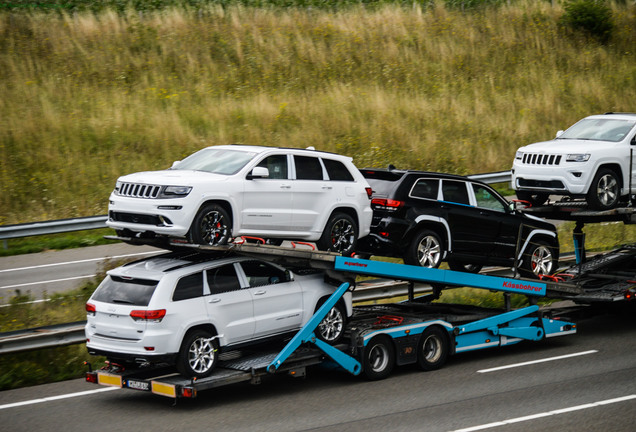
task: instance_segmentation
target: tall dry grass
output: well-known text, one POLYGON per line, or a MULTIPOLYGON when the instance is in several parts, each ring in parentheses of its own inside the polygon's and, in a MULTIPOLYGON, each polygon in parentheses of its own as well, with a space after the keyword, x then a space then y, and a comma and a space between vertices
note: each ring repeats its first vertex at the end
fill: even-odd
POLYGON ((357 166, 395 166, 466 174, 509 169, 517 146, 547 138, 585 115, 608 111, 636 111, 636 14, 633 6, 616 6, 613 13, 617 28, 609 45, 564 35, 556 25, 564 10, 547 2, 518 1, 506 6, 464 12, 439 6, 427 10, 386 6, 377 10, 351 9, 335 12, 297 9, 209 8, 202 11, 172 10, 148 14, 103 12, 96 15, 0 14, 0 224, 105 213, 115 178, 129 172, 162 168, 203 146, 235 142, 296 147, 312 146, 353 156, 357 166))

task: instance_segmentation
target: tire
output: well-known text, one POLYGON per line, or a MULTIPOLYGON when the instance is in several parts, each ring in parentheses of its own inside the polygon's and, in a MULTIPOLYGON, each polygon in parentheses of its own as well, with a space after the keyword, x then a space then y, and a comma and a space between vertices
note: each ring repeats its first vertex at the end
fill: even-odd
POLYGON ((483 267, 482 265, 474 264, 470 264, 458 262, 453 260, 449 260, 448 263, 450 269, 455 271, 459 271, 469 273, 479 273, 483 267))
POLYGON ((209 376, 213 371, 218 359, 218 344, 217 340, 209 340, 213 337, 210 332, 203 330, 195 330, 187 333, 182 343, 177 359, 176 368, 181 375, 188 377, 195 377, 199 378, 209 376))
POLYGON ((391 339, 382 335, 374 337, 364 349, 363 360, 363 365, 365 376, 370 380, 380 380, 389 376, 393 369, 395 364, 395 351, 391 339))
POLYGON ((432 268, 438 268, 441 262, 444 252, 443 244, 439 236, 435 232, 428 230, 423 230, 418 233, 408 247, 403 258, 406 264, 432 268))
POLYGON ((519 271, 522 275, 527 277, 538 278, 539 275, 545 275, 554 273, 557 269, 558 261, 554 247, 544 240, 540 239, 530 243, 523 255, 521 267, 519 267, 519 271))
POLYGON ((317 243, 318 248, 322 250, 337 252, 344 256, 349 256, 354 252, 358 236, 358 227, 356 222, 352 217, 345 213, 337 212, 330 217, 320 238, 317 243))
POLYGON ((449 351, 449 341, 448 336, 442 328, 433 326, 426 329, 422 334, 419 341, 417 359, 419 367, 425 371, 435 370, 441 368, 445 363, 447 359, 449 351))
POLYGON ((601 210, 606 210, 611 209, 617 206, 620 200, 620 180, 615 172, 609 169, 603 168, 596 173, 588 191, 586 199, 588 204, 592 209, 601 210))
MULTIPOLYGON (((345 330, 347 318, 342 305, 338 303, 329 311, 325 318, 321 321, 316 330, 316 337, 325 342, 331 345, 338 343, 343 337, 345 330)), ((321 306, 319 305, 316 310, 321 306)))
POLYGON ((549 197, 549 193, 535 193, 527 191, 516 191, 516 195, 518 199, 529 202, 533 207, 537 207, 543 205, 547 201, 549 197))
POLYGON ((222 207, 216 204, 208 204, 203 206, 195 218, 190 231, 190 241, 195 244, 201 244, 214 246, 227 244, 230 240, 232 231, 231 220, 226 210, 222 207))

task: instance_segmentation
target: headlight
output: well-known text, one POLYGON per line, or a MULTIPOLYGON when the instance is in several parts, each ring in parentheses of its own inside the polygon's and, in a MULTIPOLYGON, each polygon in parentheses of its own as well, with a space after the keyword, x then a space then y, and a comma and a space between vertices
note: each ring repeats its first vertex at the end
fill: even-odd
POLYGON ((114 189, 115 192, 119 192, 121 188, 121 182, 119 181, 117 181, 114 189))
POLYGON ((568 162, 585 162, 589 160, 590 156, 590 154, 568 154, 566 158, 567 163, 568 162))
POLYGON ((522 160, 523 156, 523 152, 519 151, 517 151, 515 157, 516 160, 522 160))
POLYGON ((182 197, 187 196, 191 191, 193 187, 185 186, 166 186, 162 192, 161 196, 165 198, 182 197))

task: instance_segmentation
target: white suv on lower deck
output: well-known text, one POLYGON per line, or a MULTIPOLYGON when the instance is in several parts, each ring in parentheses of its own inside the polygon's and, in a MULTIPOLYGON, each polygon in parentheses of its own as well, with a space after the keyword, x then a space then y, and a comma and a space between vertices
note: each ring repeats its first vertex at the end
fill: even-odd
POLYGON ((591 208, 602 210, 614 208, 636 191, 636 158, 634 152, 636 148, 636 114, 626 113, 607 113, 587 117, 579 121, 564 132, 560 131, 554 140, 528 145, 517 150, 512 169, 512 185, 519 199, 528 201, 533 205, 542 205, 551 194, 575 197, 584 197, 591 208))
POLYGON ((307 149, 298 149, 236 145, 207 147, 174 164, 169 170, 135 173, 119 178, 109 200, 108 225, 124 237, 164 235, 178 237, 187 236, 192 243, 215 245, 226 244, 232 237, 253 236, 275 239, 315 241, 320 249, 350 254, 354 249, 357 239, 368 234, 372 216, 370 204, 371 188, 355 166, 350 157, 307 149))
MULTIPOLYGON (((321 304, 335 291, 337 286, 321 272, 311 270, 295 271, 267 262, 245 257, 176 252, 149 258, 122 266, 110 271, 86 304, 87 322, 85 330, 89 354, 105 356, 118 364, 173 364, 184 376, 201 377, 209 375, 215 367, 220 352, 239 349, 261 342, 272 342, 289 336, 307 323, 321 304)), ((316 336, 328 343, 336 344, 343 336, 347 319, 352 313, 351 292, 347 291, 317 327, 316 336)))

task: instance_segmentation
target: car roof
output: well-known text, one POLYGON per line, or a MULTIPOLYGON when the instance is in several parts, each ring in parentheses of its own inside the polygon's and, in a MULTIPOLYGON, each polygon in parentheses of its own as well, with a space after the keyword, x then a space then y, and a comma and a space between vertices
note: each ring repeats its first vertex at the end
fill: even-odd
POLYGON ((329 156, 346 159, 352 159, 351 157, 341 154, 317 150, 313 147, 301 148, 270 146, 247 145, 243 144, 229 144, 223 145, 211 146, 207 148, 223 148, 262 153, 280 150, 298 152, 306 152, 309 154, 329 156))
POLYGON ((607 112, 603 114, 594 115, 586 117, 587 118, 616 118, 630 120, 634 120, 636 116, 636 113, 626 113, 628 112, 623 113, 607 112))
POLYGON ((108 271, 109 275, 157 280, 161 279, 165 274, 184 269, 184 272, 195 271, 202 269, 214 262, 220 265, 244 260, 245 258, 223 254, 216 254, 202 253, 187 251, 189 252, 170 252, 128 263, 121 266, 115 269, 108 271))
POLYGON ((384 169, 380 168, 365 168, 360 170, 364 177, 373 179, 382 180, 396 181, 407 175, 427 176, 429 177, 447 179, 465 181, 481 184, 487 184, 479 180, 473 179, 468 177, 454 174, 435 172, 412 170, 402 170, 389 167, 384 169))

